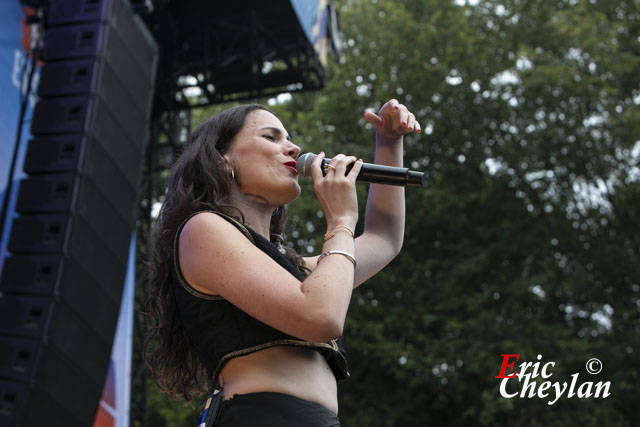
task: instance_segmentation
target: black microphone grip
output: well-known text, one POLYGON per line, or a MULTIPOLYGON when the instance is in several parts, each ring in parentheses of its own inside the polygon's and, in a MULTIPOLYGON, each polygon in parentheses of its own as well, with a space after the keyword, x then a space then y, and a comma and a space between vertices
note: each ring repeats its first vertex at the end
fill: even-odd
MULTIPOLYGON (((368 163, 361 170, 356 179, 358 181, 370 183, 375 183, 399 186, 423 186, 424 174, 420 172, 411 171, 407 168, 402 168, 368 163)), ((322 159, 322 167, 323 175, 326 175, 326 165, 330 164, 330 159, 322 159)), ((354 162, 346 166, 346 175, 350 172, 354 165, 354 162)))
MULTIPOLYGON (((412 171, 407 168, 396 167, 367 163, 363 163, 362 167, 356 179, 357 181, 371 183, 400 186, 422 186, 424 181, 424 172, 412 171)), ((306 178, 311 178, 311 165, 316 155, 312 153, 304 153, 298 157, 296 164, 296 168, 301 177, 306 178)), ((326 174, 326 165, 330 164, 330 159, 325 158, 321 168, 324 176, 326 174)), ((354 163, 347 165, 346 174, 348 174, 353 167, 354 163)))

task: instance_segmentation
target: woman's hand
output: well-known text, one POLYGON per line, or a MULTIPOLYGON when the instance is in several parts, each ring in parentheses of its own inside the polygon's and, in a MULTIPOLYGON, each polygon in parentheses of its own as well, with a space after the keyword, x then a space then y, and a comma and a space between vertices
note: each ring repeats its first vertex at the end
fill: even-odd
POLYGON ((322 162, 325 156, 322 152, 316 156, 311 166, 311 169, 315 192, 323 208, 327 224, 329 228, 339 225, 345 225, 354 230, 358 219, 358 205, 355 184, 356 178, 362 167, 362 159, 358 160, 353 156, 337 155, 332 158, 324 176, 321 169, 322 162), (355 164, 347 175, 346 168, 351 163, 355 164))
POLYGON ((400 141, 404 135, 413 131, 417 133, 421 133, 421 126, 416 120, 415 115, 408 110, 405 106, 401 104, 395 99, 391 99, 381 107, 377 115, 366 111, 365 110, 364 117, 374 128, 378 136, 386 142, 391 142, 400 141))

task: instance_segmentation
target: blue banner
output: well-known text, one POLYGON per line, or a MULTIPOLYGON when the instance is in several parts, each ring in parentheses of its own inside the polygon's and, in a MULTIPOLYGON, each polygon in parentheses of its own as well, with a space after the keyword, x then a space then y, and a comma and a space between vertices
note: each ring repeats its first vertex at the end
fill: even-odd
POLYGON ((15 215, 14 210, 18 183, 25 175, 23 171, 24 156, 26 151, 33 108, 37 98, 33 95, 29 97, 24 117, 20 141, 16 144, 21 101, 26 94, 31 67, 36 66, 31 83, 31 93, 36 93, 39 76, 39 67, 27 56, 31 45, 39 36, 39 26, 26 24, 26 17, 35 13, 31 8, 23 8, 17 0, 5 0, 0 3, 0 95, 0 154, 0 203, 4 204, 7 188, 10 182, 12 187, 11 198, 8 203, 8 212, 5 224, 0 224, 4 229, 0 246, 0 275, 2 270, 2 264, 7 255, 7 246, 10 224, 15 215), (15 150, 17 155, 13 180, 9 177, 15 150))
POLYGON ((296 13, 306 35, 311 44, 313 45, 320 59, 322 64, 326 66, 327 56, 327 45, 328 41, 327 28, 327 0, 291 0, 291 3, 296 13))

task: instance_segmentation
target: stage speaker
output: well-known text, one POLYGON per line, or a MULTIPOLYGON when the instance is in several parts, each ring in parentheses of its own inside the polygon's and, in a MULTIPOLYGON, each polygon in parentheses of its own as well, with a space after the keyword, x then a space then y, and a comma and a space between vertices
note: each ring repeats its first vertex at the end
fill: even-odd
POLYGON ((108 367, 119 311, 131 238, 135 225, 145 148, 148 138, 158 48, 147 28, 126 0, 51 0, 47 9, 40 82, 31 128, 32 135, 24 162, 25 179, 20 182, 16 205, 17 215, 11 224, 8 248, 10 255, 4 261, 0 281, 0 426, 90 426, 94 421, 108 367))

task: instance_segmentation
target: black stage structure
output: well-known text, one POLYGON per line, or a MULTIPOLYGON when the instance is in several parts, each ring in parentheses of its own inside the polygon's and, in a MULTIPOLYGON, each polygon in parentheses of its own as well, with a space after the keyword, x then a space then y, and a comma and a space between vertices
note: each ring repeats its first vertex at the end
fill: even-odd
MULTIPOLYGON (((145 258, 144 240, 152 223, 152 206, 164 193, 162 177, 188 139, 191 109, 219 103, 271 97, 281 93, 321 89, 325 83, 325 69, 294 6, 308 2, 318 6, 326 19, 317 21, 326 29, 329 49, 338 50, 337 16, 330 0, 215 0, 20 0, 22 4, 36 9, 44 37, 34 53, 43 63, 27 155, 21 168, 28 175, 20 184, 15 218, 10 229, 9 249, 0 280, 0 425, 17 426, 53 425, 86 426, 94 421, 108 364, 120 304, 130 236, 137 229, 137 260, 145 258)), ((141 311, 144 300, 145 274, 139 260, 136 269, 136 311, 134 330, 130 424, 138 426, 150 425, 146 405, 147 374, 140 357, 145 326, 141 311)))

